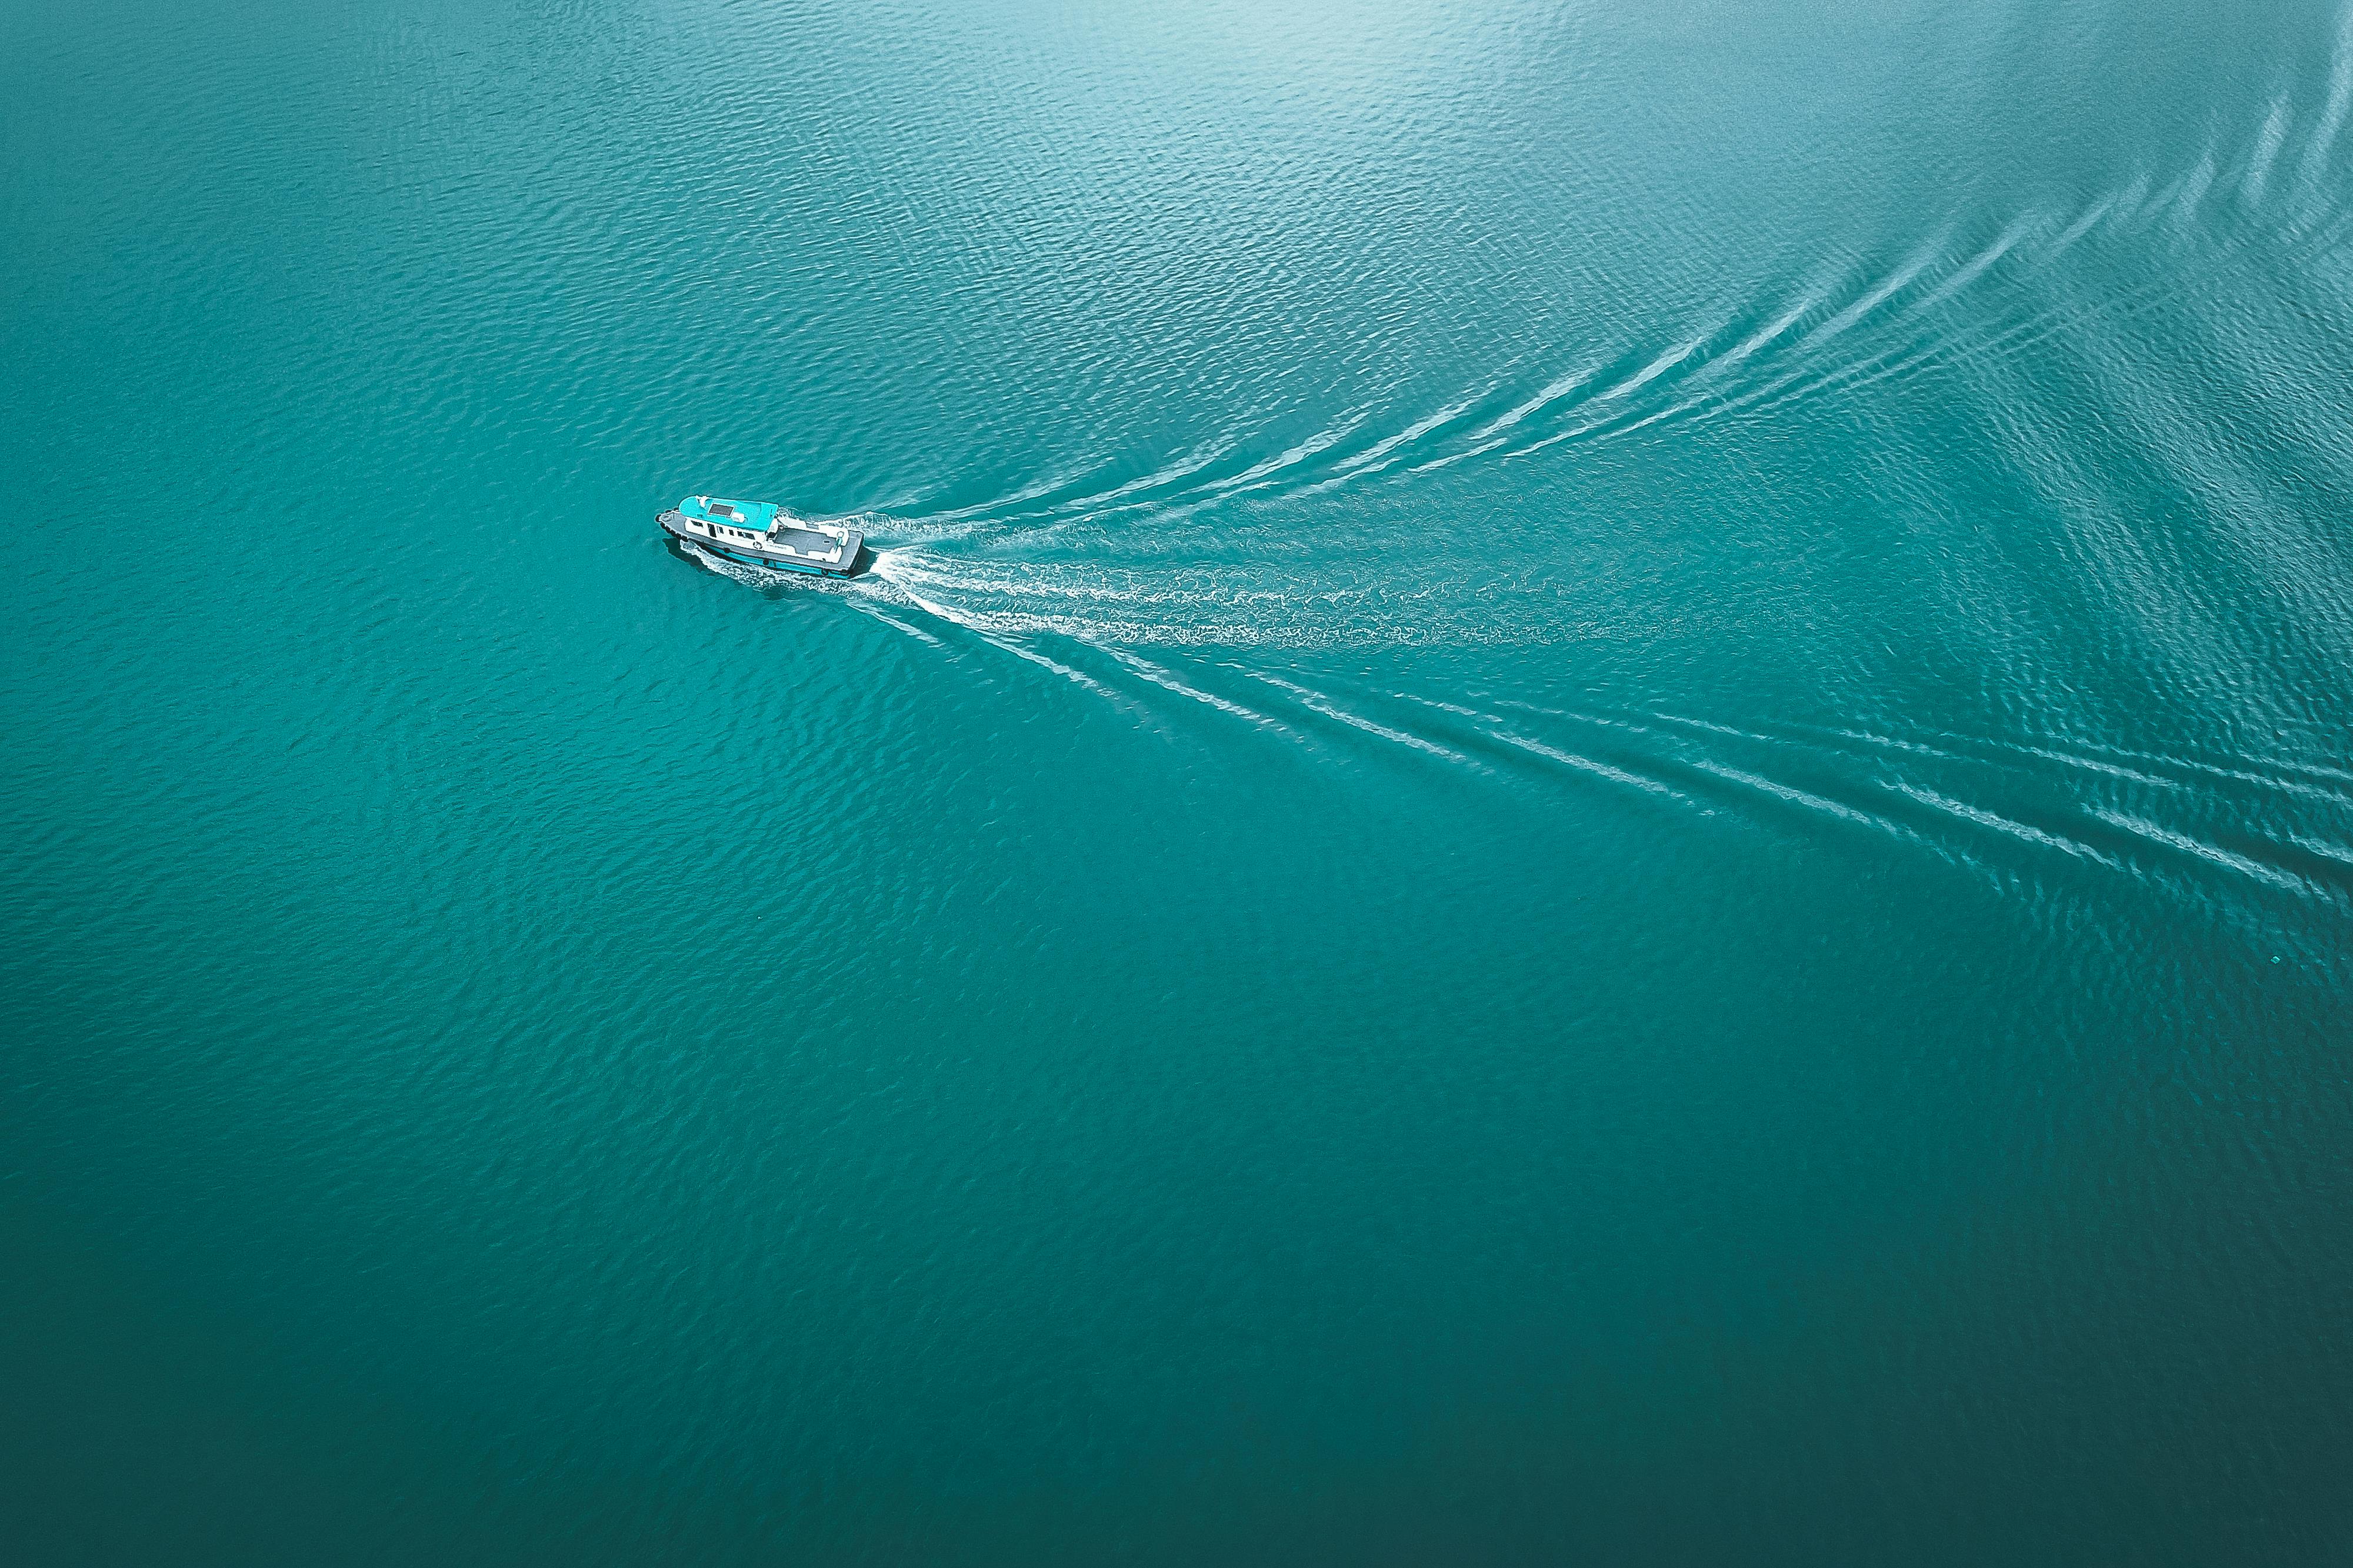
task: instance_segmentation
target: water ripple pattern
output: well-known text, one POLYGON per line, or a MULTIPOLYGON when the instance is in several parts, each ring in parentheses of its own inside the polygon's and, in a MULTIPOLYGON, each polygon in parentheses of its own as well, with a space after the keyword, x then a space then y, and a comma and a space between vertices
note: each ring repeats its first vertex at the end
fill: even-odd
POLYGON ((1492 4, 629 0, 0 0, 0 1556, 11 1563, 1237 1563, 2343 1564, 2353 1542, 2353 6, 2343 0, 1492 0, 1492 4), (871 558, 841 582, 752 568, 666 539, 657 511, 712 493, 860 521, 871 558))

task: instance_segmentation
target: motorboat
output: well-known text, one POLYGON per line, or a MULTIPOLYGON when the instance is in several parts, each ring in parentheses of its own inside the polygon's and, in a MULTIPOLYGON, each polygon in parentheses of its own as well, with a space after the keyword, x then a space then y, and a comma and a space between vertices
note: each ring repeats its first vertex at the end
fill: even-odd
POLYGON ((803 518, 772 503, 731 500, 709 496, 691 496, 659 515, 657 521, 668 533, 688 545, 735 562, 779 570, 836 577, 849 577, 857 565, 864 534, 855 521, 824 521, 803 518))

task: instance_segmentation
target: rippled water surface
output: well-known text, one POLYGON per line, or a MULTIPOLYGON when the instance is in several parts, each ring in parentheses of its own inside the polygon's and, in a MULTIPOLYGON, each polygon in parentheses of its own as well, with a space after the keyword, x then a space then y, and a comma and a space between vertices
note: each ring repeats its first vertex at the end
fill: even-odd
POLYGON ((0 1529, 36 1562, 2339 1563, 2353 1556, 2353 14, 2338 0, 1604 0, 1540 5, 1076 5, 0 0, 0 1529), (690 491, 879 514, 865 576, 801 585, 670 548, 652 514, 690 491))

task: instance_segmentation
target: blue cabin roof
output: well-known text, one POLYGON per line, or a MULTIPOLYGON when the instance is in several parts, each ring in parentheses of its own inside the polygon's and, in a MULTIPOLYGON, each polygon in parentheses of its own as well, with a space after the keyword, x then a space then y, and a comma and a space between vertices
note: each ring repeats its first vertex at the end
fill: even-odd
POLYGON ((688 518, 757 531, 765 532, 775 520, 780 509, 773 503, 736 501, 716 497, 694 496, 682 500, 677 510, 688 518))

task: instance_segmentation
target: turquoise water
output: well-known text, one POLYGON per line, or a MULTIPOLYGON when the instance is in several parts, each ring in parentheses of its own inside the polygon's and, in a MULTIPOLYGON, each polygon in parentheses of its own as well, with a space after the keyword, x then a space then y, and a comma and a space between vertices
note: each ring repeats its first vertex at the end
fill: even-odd
POLYGON ((2320 0, 1052 5, 0 3, 0 1527, 26 1562, 2322 1563, 2353 1556, 2353 10, 2320 0), (700 492, 881 515, 864 578, 795 585, 674 551, 653 514, 700 492))

